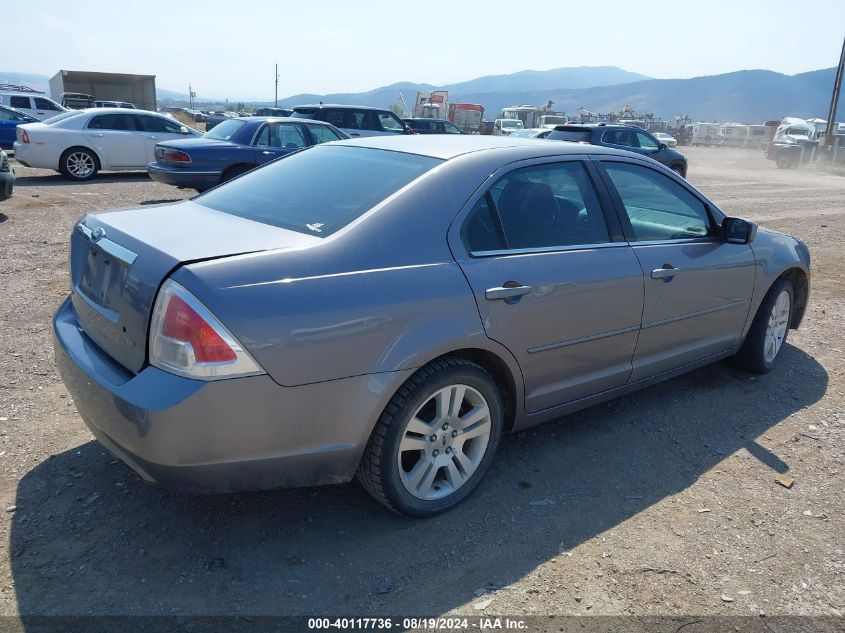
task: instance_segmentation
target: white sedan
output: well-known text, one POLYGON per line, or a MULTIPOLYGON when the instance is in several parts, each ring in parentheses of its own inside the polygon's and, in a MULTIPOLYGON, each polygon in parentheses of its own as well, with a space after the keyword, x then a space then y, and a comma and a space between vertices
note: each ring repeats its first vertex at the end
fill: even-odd
POLYGON ((669 134, 660 132, 656 132, 658 133, 654 133, 655 138, 661 143, 665 144, 668 147, 676 147, 678 144, 677 140, 669 134))
POLYGON ((100 170, 126 171, 131 170, 146 170, 148 163, 153 162, 156 144, 163 141, 189 137, 202 136, 200 132, 188 127, 169 117, 150 111, 115 108, 95 108, 84 110, 67 112, 41 122, 17 126, 17 139, 13 146, 16 160, 24 166, 57 170, 70 179, 81 181, 91 179, 100 170))

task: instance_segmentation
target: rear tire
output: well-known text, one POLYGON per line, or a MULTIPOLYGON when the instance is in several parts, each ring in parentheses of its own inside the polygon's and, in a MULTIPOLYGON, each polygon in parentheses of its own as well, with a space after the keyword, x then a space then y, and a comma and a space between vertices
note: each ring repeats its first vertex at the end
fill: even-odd
POLYGON ((787 337, 792 316, 792 307, 794 303, 794 290, 791 282, 785 279, 780 279, 773 284, 766 295, 755 316, 745 341, 733 361, 739 367, 754 374, 764 374, 772 370, 776 364, 787 337))
POLYGON ((383 505, 400 514, 416 517, 427 517, 449 510, 470 495, 480 482, 490 465, 497 449, 504 426, 502 397, 494 378, 479 365, 461 358, 446 357, 434 361, 414 373, 394 395, 377 422, 367 446, 357 475, 364 488, 383 505))
POLYGON ((97 156, 92 151, 82 147, 74 147, 65 151, 60 158, 59 165, 59 170, 65 177, 75 181, 84 181, 92 179, 100 169, 100 164, 97 156))

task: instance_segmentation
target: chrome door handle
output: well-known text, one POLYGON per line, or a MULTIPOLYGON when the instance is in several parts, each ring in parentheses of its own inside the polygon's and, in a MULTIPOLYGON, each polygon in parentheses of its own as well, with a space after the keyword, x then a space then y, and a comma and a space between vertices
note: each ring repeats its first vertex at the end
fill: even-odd
POLYGON ((676 275, 680 272, 680 269, 669 265, 666 265, 669 267, 666 267, 655 269, 651 272, 651 277, 654 279, 663 279, 670 278, 676 275))
POLYGON ((155 136, 148 136, 147 138, 151 140, 155 140, 158 138, 155 136))
POLYGON ((96 133, 92 135, 95 137, 102 137, 105 135, 102 133, 96 133))
POLYGON ((262 155, 273 155, 273 152, 264 150, 266 151, 261 151, 262 155))
POLYGON ((487 289, 485 292, 485 298, 490 301, 497 300, 504 300, 521 296, 530 293, 532 289, 531 286, 520 285, 518 286, 506 287, 506 286, 487 289))

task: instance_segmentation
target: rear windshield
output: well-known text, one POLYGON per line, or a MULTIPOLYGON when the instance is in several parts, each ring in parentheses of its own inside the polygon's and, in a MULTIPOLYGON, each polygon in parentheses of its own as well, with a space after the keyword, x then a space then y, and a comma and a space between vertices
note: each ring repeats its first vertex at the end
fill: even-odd
POLYGON ((245 175, 196 198, 196 202, 207 207, 251 220, 324 238, 339 230, 404 186, 442 162, 436 158, 376 149, 342 146, 318 146, 292 154, 245 175))
POLYGON ((589 141, 592 135, 592 132, 588 130, 559 130, 555 129, 550 132, 546 138, 552 140, 556 140, 580 142, 589 141))
POLYGON ((51 125, 59 122, 71 117, 81 114, 79 111, 70 111, 64 112, 49 118, 42 121, 41 122, 45 124, 51 125))
POLYGON ((204 134, 204 137, 219 140, 228 141, 246 122, 233 119, 229 119, 224 121, 223 121, 204 134))

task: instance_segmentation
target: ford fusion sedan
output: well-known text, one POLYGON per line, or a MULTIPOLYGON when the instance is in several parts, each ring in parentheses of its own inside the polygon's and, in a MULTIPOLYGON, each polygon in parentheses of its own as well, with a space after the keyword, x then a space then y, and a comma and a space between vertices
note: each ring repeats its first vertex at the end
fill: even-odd
POLYGON ((225 120, 199 138, 190 138, 158 143, 155 149, 155 161, 149 164, 148 171, 153 180, 183 188, 190 188, 203 191, 235 177, 253 168, 285 155, 316 144, 350 138, 329 123, 300 119, 255 117, 225 120))
POLYGON ((61 374, 85 422, 100 442, 148 480, 203 493, 340 483, 356 476, 378 501, 398 513, 423 517, 447 510, 467 497, 483 479, 504 433, 529 427, 730 356, 751 372, 768 372, 779 360, 790 328, 799 327, 809 298, 810 256, 804 243, 725 213, 669 168, 639 154, 588 145, 472 135, 412 136, 342 140, 288 155, 189 200, 170 205, 88 214, 76 224, 70 241, 70 294, 54 316, 55 347, 61 374))
POLYGON ((69 111, 42 122, 17 126, 17 139, 14 144, 15 158, 24 166, 57 170, 69 179, 79 181, 90 180, 100 171, 146 170, 147 164, 153 160, 155 147, 158 142, 177 138, 198 137, 200 133, 181 124, 172 118, 154 112, 116 108, 94 108, 86 110, 69 111))

